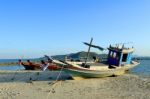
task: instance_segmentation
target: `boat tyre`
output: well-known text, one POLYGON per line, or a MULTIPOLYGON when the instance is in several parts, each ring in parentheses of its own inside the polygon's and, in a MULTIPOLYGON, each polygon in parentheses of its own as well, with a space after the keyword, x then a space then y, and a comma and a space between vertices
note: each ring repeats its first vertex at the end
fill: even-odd
POLYGON ((81 66, 85 68, 90 68, 90 65, 88 65, 84 63, 83 62, 81 66))
POLYGON ((116 77, 118 76, 114 74, 110 77, 116 77))
POLYGON ((115 69, 117 67, 115 67, 111 65, 110 64, 108 68, 111 69, 115 69))

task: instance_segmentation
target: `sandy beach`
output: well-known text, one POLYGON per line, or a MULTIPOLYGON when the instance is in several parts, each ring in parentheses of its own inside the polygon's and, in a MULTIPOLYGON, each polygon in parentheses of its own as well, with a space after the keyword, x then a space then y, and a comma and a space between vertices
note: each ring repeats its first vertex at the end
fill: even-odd
POLYGON ((93 79, 74 80, 70 80, 70 76, 69 75, 62 72, 60 76, 59 77, 61 78, 57 78, 60 73, 59 71, 46 72, 36 71, 35 72, 29 71, 17 71, 19 72, 13 71, 15 72, 9 71, 11 72, 5 71, 1 71, 0 76, 0 99, 150 99, 150 78, 143 78, 136 75, 128 74, 116 77, 112 77, 93 79), (57 83, 56 79, 58 79, 57 83))

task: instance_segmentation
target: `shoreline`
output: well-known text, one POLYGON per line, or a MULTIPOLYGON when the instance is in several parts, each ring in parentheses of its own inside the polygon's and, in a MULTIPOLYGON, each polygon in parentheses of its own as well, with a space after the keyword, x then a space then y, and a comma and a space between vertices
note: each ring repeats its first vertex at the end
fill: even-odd
POLYGON ((33 72, 29 71, 18 71, 15 76, 12 75, 16 73, 15 72, 2 71, 4 73, 0 72, 0 97, 2 99, 80 99, 78 98, 85 99, 135 99, 149 99, 150 97, 150 78, 139 77, 139 76, 131 74, 125 74, 120 76, 114 77, 99 78, 95 78, 79 80, 70 80, 69 75, 62 73, 61 77, 56 83, 55 81, 57 77, 60 72, 59 71, 47 72, 48 71, 44 72, 37 71, 33 72), (33 74, 33 78, 31 81, 27 75, 27 73, 31 73, 33 74), (7 76, 7 81, 2 81, 1 79, 4 78, 6 79, 7 76), (13 81, 9 78, 14 77, 16 77, 13 81), (22 79, 23 77, 27 78, 21 81, 21 77, 22 79), (34 77, 39 79, 35 80, 34 77), (50 78, 48 77, 54 77, 52 78, 48 79, 50 78), (18 81, 14 81, 17 80, 18 78, 18 81), (20 79, 19 77, 20 74, 20 79))
POLYGON ((0 63, 0 66, 15 66, 19 64, 16 62, 8 62, 6 63, 0 63))

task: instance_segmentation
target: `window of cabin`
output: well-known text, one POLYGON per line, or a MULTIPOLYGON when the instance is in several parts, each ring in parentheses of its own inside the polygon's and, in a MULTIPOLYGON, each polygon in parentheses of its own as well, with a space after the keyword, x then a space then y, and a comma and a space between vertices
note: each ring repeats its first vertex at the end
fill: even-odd
POLYGON ((110 55, 111 58, 113 56, 113 52, 111 50, 110 55))
POLYGON ((125 62, 127 61, 127 58, 128 54, 123 54, 123 58, 122 61, 125 62))
POLYGON ((116 58, 116 53, 114 53, 113 56, 113 58, 116 58))

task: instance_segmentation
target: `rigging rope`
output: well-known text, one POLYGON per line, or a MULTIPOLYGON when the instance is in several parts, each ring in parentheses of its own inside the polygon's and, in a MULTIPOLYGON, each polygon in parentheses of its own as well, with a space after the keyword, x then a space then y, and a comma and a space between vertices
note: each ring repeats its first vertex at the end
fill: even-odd
POLYGON ((52 89, 54 92, 54 87, 56 87, 56 85, 61 75, 63 68, 63 66, 62 66, 60 71, 58 75, 57 76, 56 81, 55 79, 54 83, 49 84, 52 85, 52 86, 48 94, 46 99, 48 99, 52 89))

